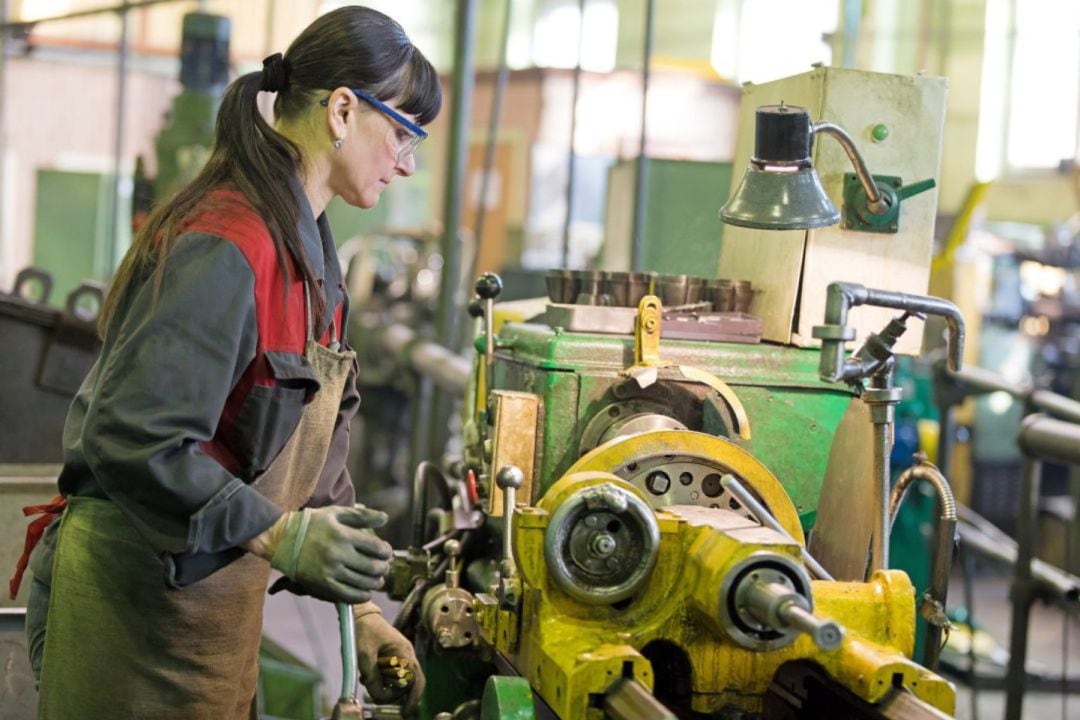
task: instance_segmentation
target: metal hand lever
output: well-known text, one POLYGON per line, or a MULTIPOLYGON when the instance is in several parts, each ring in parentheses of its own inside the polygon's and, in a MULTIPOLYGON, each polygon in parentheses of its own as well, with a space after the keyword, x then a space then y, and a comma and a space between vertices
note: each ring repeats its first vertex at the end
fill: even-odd
POLYGON ((524 475, 521 469, 513 465, 505 465, 499 469, 496 475, 496 482, 499 488, 503 490, 504 496, 504 510, 503 517, 505 525, 503 540, 503 556, 502 567, 504 578, 514 574, 515 568, 513 558, 512 529, 512 521, 514 509, 516 505, 516 490, 520 488, 524 481, 524 475))
POLYGON ((357 655, 355 639, 355 620, 351 605, 339 601, 336 605, 338 614, 341 638, 341 653, 343 673, 340 697, 333 710, 332 720, 359 720, 366 717, 363 706, 357 701, 356 690, 358 683, 358 672, 356 662, 357 655))
MULTIPOLYGON (((744 486, 732 475, 724 475, 721 480, 721 486, 737 498, 755 517, 760 522, 793 542, 797 541, 786 531, 769 511, 754 498, 744 486)), ((806 548, 801 548, 805 565, 817 579, 834 580, 833 576, 811 556, 806 548)))
POLYGON ((459 587, 459 571, 457 568, 457 561, 461 548, 461 542, 452 539, 446 541, 443 547, 448 559, 448 564, 445 579, 446 586, 449 588, 455 588, 459 587))
POLYGON ((474 289, 477 295, 484 303, 485 343, 485 389, 488 396, 493 386, 493 373, 495 344, 494 337, 494 321, 493 312, 494 300, 501 292, 503 286, 500 277, 493 273, 485 273, 477 279, 474 289))

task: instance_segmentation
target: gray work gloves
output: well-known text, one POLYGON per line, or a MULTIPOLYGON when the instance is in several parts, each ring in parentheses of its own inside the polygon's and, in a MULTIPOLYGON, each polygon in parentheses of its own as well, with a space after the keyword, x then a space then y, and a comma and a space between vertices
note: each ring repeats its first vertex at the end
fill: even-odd
POLYGON ((361 680, 371 698, 377 703, 401 702, 404 717, 413 717, 417 711, 426 682, 412 644, 383 617, 378 607, 372 601, 354 606, 356 633, 357 662, 361 680))
POLYGON ((382 526, 388 519, 384 513, 357 505, 353 507, 332 506, 287 512, 268 530, 244 545, 246 549, 270 561, 270 565, 320 598, 354 604, 369 602, 373 590, 381 586, 392 555, 391 546, 379 538, 369 529, 382 526))

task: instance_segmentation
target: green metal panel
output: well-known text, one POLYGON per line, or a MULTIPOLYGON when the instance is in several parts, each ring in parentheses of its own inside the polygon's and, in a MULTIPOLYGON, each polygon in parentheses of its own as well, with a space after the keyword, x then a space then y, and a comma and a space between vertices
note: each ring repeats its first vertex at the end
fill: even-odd
POLYGON ((713 276, 719 264, 720 249, 724 226, 717 213, 727 197, 732 176, 732 165, 728 163, 708 163, 657 159, 649 161, 645 227, 645 249, 644 268, 662 273, 713 276))
MULTIPOLYGON (((753 431, 751 441, 733 438, 771 469, 790 494, 806 528, 812 527, 834 433, 853 396, 844 386, 822 382, 818 377, 818 351, 770 344, 741 344, 663 340, 660 355, 677 364, 695 366, 711 373, 730 384, 747 411, 753 431)), ((633 338, 626 336, 571 333, 535 324, 506 324, 500 335, 495 387, 523 389, 541 396, 544 405, 538 462, 542 492, 579 458, 578 441, 588 421, 595 415, 619 371, 633 363, 633 338)))
POLYGON ((264 636, 261 641, 259 653, 259 676, 257 690, 257 699, 259 715, 262 720, 318 720, 321 716, 319 688, 322 682, 321 674, 308 666, 280 645, 264 636))
MULTIPOLYGON (((50 304, 63 308, 65 298, 74 288, 87 279, 105 281, 113 270, 107 266, 110 228, 109 206, 112 187, 110 178, 103 174, 39 169, 37 176, 33 263, 52 274, 54 283, 50 304)), ((121 207, 120 212, 126 216, 127 210, 121 207)))
POLYGON ((533 720, 535 716, 532 688, 526 678, 512 676, 491 676, 485 686, 481 708, 480 720, 533 720))

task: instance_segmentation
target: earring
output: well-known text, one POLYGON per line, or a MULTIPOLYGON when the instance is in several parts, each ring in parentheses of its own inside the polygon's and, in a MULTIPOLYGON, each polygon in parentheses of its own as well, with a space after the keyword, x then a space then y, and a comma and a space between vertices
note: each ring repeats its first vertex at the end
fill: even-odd
POLYGON ((341 145, 342 147, 343 139, 341 138, 336 138, 333 143, 335 150, 340 149, 341 145))

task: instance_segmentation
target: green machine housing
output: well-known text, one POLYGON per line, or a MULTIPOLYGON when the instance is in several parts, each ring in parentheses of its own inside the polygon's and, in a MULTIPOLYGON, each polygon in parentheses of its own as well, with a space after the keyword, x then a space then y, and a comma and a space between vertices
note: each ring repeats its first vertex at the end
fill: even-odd
POLYGON ((726 437, 757 457, 781 482, 798 511, 804 531, 813 527, 834 434, 854 395, 846 386, 823 382, 818 375, 819 351, 765 343, 755 344, 661 339, 661 357, 677 365, 696 367, 720 378, 734 390, 750 421, 751 439, 740 437, 730 410, 715 390, 697 381, 662 379, 646 388, 619 373, 634 363, 634 337, 625 335, 586 334, 530 323, 506 323, 498 335, 493 388, 528 392, 540 396, 542 407, 536 451, 536 496, 543 494, 579 457, 609 437, 612 430, 647 414, 667 415, 688 429, 726 437))

